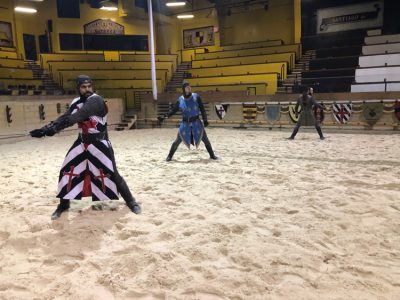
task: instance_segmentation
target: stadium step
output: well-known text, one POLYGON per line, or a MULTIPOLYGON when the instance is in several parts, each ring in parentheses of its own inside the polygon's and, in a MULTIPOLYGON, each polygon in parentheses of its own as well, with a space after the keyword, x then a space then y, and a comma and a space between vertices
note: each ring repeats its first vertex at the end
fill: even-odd
POLYGON ((25 61, 25 65, 27 69, 28 68, 32 70, 33 78, 42 81, 42 84, 47 94, 63 94, 63 88, 60 86, 55 82, 53 80, 48 73, 43 70, 35 61, 25 61))
POLYGON ((278 87, 277 93, 280 94, 282 94, 293 93, 292 88, 293 87, 278 87))
POLYGON ((115 129, 117 131, 122 131, 127 129, 133 129, 137 123, 137 115, 131 115, 131 113, 126 113, 124 116, 123 120, 119 123, 115 129))
POLYGON ((170 92, 175 92, 179 87, 180 89, 185 79, 185 75, 187 74, 191 67, 191 62, 182 62, 177 68, 173 74, 171 79, 170 80, 167 84, 167 86, 166 90, 170 92))

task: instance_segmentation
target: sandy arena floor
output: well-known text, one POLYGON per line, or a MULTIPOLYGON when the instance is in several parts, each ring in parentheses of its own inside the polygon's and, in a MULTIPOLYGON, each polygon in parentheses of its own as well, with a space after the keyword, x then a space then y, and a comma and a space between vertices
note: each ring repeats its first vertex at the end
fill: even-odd
POLYGON ((330 134, 328 140, 320 141, 316 133, 300 131, 295 141, 286 141, 289 132, 211 129, 207 133, 221 161, 210 161, 203 145, 197 150, 190 151, 181 144, 171 164, 163 161, 177 133, 177 129, 163 129, 110 132, 119 170, 141 204, 144 212, 138 216, 131 213, 121 200, 105 207, 102 211, 92 210, 89 201, 74 202, 70 210, 57 221, 51 221, 50 216, 57 204, 56 193, 58 173, 65 154, 75 139, 75 135, 32 140, 0 146, 0 299, 274 299, 400 299, 400 139, 398 135, 330 134))

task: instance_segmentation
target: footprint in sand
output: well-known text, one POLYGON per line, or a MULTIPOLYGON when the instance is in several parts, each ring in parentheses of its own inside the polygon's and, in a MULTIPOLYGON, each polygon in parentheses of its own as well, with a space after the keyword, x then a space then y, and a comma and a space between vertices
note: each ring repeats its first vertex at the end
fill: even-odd
POLYGON ((284 273, 280 283, 281 286, 291 286, 296 285, 300 286, 304 285, 305 281, 306 281, 301 275, 296 273, 295 273, 288 272, 284 273))
POLYGON ((34 224, 30 226, 29 230, 31 233, 35 233, 46 229, 50 228, 49 224, 45 223, 47 224, 34 224))
POLYGON ((267 214, 259 214, 258 213, 257 218, 262 220, 266 218, 267 218, 267 214))
POLYGON ((300 211, 296 210, 290 210, 286 213, 289 214, 296 214, 300 211))
POLYGON ((241 234, 248 229, 248 226, 244 225, 234 225, 231 230, 233 232, 231 233, 237 234, 241 234))
POLYGON ((161 235, 160 233, 157 240, 160 241, 166 241, 175 240, 176 238, 176 236, 174 234, 166 232, 162 232, 161 235))
POLYGON ((121 240, 126 240, 133 237, 137 237, 142 235, 146 235, 150 233, 146 231, 130 230, 124 229, 126 230, 124 230, 118 234, 118 239, 121 240))
POLYGON ((157 226, 159 226, 163 224, 163 222, 159 220, 153 220, 152 223, 157 226))
POLYGON ((170 202, 165 202, 166 205, 171 206, 175 206, 176 207, 181 205, 179 203, 168 201, 170 202))
POLYGON ((221 247, 218 249, 220 253, 224 256, 228 256, 229 251, 228 251, 226 247, 221 247))
POLYGON ((193 235, 194 233, 195 232, 191 232, 187 231, 189 232, 184 232, 183 235, 188 237, 189 236, 193 235))
POLYGON ((65 275, 71 273, 75 270, 81 266, 77 263, 64 263, 62 273, 62 275, 65 275))
POLYGON ((228 200, 230 200, 240 204, 242 203, 240 197, 229 197, 228 200))
POLYGON ((10 233, 2 231, 0 231, 0 242, 6 241, 10 236, 10 233))
POLYGON ((277 237, 281 236, 282 233, 279 231, 273 231, 273 236, 277 237))
POLYGON ((324 231, 323 233, 330 238, 337 236, 336 235, 334 232, 330 231, 324 231))

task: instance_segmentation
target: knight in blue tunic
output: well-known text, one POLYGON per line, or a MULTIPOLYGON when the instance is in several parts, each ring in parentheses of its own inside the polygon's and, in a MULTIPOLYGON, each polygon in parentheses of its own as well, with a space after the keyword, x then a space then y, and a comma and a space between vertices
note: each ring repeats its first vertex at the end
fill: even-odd
POLYGON ((182 115, 182 120, 179 127, 178 135, 171 148, 166 160, 171 161, 173 156, 181 142, 183 141, 185 145, 190 149, 190 143, 198 148, 201 141, 203 141, 209 154, 211 159, 217 160, 218 158, 214 153, 210 142, 204 128, 208 126, 207 116, 201 99, 199 95, 191 92, 191 88, 188 83, 184 83, 182 88, 183 90, 183 95, 178 98, 178 100, 172 109, 165 115, 158 117, 158 119, 161 123, 165 118, 168 118, 175 114, 181 109, 182 115), (201 113, 203 121, 202 123, 199 117, 199 113, 201 113))

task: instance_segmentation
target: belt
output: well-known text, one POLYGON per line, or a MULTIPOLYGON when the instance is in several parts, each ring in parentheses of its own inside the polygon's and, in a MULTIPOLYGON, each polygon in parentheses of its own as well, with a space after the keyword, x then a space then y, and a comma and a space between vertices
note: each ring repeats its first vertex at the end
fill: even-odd
POLYGON ((106 132, 98 132, 100 133, 85 134, 79 133, 79 137, 82 143, 86 144, 90 144, 96 141, 102 140, 105 139, 106 134, 104 133, 106 132))
POLYGON ((187 118, 183 117, 182 120, 183 122, 187 122, 187 123, 195 121, 199 119, 199 118, 198 114, 197 116, 189 117, 185 117, 187 118))

